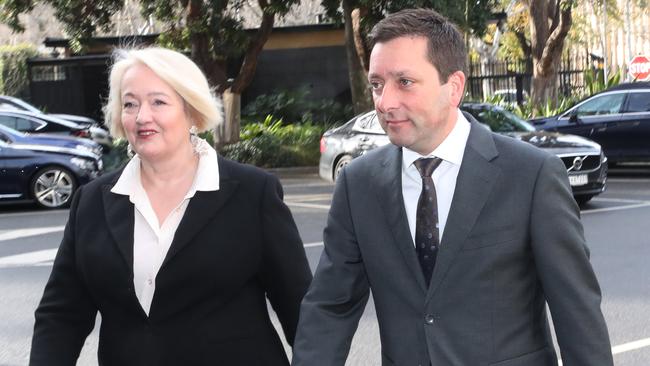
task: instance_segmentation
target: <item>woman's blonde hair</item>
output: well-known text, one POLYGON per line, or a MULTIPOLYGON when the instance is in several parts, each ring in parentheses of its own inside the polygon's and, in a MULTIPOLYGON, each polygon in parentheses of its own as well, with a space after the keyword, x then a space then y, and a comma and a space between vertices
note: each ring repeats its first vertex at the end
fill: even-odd
POLYGON ((122 79, 127 70, 136 63, 145 65, 170 86, 183 100, 186 108, 186 112, 200 133, 213 128, 222 121, 222 105, 220 100, 211 89, 205 76, 196 64, 186 56, 176 51, 158 47, 151 47, 140 49, 118 49, 114 51, 114 61, 110 70, 109 83, 109 94, 107 102, 103 109, 106 123, 110 126, 111 133, 115 138, 126 137, 121 121, 122 106, 121 85, 122 79))

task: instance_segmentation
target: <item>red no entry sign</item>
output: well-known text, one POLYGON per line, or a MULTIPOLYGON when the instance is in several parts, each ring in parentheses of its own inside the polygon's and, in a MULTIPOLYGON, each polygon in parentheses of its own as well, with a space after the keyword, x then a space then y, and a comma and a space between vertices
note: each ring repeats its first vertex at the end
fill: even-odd
POLYGON ((629 63, 628 71, 633 78, 638 81, 643 81, 650 80, 650 58, 644 55, 635 56, 629 63))

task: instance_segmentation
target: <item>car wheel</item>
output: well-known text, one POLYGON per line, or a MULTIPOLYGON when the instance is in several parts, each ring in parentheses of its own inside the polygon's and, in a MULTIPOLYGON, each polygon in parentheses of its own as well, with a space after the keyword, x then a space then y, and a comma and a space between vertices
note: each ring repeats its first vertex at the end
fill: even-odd
POLYGON ((583 195, 579 196, 576 196, 575 199, 579 206, 581 207, 583 206, 593 198, 593 195, 583 195))
POLYGON ((70 171, 61 167, 46 167, 37 172, 32 179, 30 188, 32 196, 38 205, 44 208, 56 208, 67 207, 70 203, 73 194, 77 187, 75 179, 70 171))
POLYGON ((334 169, 333 175, 334 181, 336 181, 341 173, 343 168, 346 166, 352 161, 352 157, 348 155, 343 155, 337 162, 334 169))

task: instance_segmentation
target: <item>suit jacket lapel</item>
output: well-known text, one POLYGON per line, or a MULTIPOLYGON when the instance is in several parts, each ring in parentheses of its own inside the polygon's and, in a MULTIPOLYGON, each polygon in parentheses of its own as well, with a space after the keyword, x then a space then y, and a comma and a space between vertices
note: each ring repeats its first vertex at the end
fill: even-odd
POLYGON ((402 158, 401 148, 390 144, 387 148, 384 158, 381 162, 381 169, 376 169, 373 173, 373 178, 377 184, 373 184, 377 199, 381 206, 393 236, 394 242, 400 250, 406 265, 410 270, 419 286, 422 289, 423 295, 426 291, 426 285, 415 251, 404 206, 401 184, 401 180, 402 176, 401 172, 402 158))
POLYGON ((176 231, 173 241, 160 269, 162 271, 168 262, 177 254, 190 243, 195 236, 210 222, 231 196, 238 186, 238 182, 230 178, 226 168, 227 162, 220 158, 219 165, 220 182, 218 191, 197 191, 192 199, 191 198, 184 215, 176 231))
POLYGON ((499 174, 499 170, 490 163, 498 154, 491 134, 476 122, 471 122, 471 129, 460 170, 457 179, 454 195, 446 224, 427 296, 427 301, 431 298, 443 279, 472 229, 488 197, 499 174))
POLYGON ((134 226, 134 206, 130 201, 128 196, 111 193, 110 191, 121 174, 117 174, 115 179, 112 183, 102 186, 102 191, 105 214, 108 228, 130 272, 131 276, 133 275, 133 248, 134 226))

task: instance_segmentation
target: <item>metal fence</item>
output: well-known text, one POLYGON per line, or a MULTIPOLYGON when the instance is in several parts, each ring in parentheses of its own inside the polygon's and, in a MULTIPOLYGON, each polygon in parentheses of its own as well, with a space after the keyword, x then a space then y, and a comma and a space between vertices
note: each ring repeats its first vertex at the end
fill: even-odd
MULTIPOLYGON (((503 96, 508 101, 521 103, 530 95, 532 74, 532 62, 518 61, 500 61, 496 62, 473 62, 469 64, 469 75, 467 85, 467 91, 471 100, 480 100, 497 95, 503 96)), ((561 60, 558 77, 560 94, 568 96, 585 89, 584 71, 594 67, 588 57, 572 57, 561 60)))

